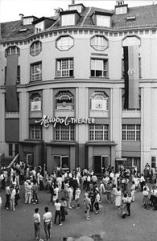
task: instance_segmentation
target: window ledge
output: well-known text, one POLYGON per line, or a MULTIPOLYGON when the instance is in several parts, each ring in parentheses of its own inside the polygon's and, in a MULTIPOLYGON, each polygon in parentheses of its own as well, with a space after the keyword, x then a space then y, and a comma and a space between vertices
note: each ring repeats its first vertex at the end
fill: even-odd
POLYGON ((73 79, 75 77, 73 76, 65 76, 61 77, 63 76, 59 77, 55 76, 54 79, 73 79))
POLYGON ((100 79, 109 80, 111 78, 107 77, 107 78, 100 76, 91 76, 88 78, 94 79, 99 78, 100 79))

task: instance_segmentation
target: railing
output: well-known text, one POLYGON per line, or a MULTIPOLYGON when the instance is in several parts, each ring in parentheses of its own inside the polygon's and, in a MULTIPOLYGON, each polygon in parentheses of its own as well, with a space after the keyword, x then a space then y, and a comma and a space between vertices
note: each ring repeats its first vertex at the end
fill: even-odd
POLYGON ((19 156, 19 154, 16 154, 16 155, 8 166, 7 169, 8 167, 8 169, 12 167, 12 166, 15 162, 19 156))

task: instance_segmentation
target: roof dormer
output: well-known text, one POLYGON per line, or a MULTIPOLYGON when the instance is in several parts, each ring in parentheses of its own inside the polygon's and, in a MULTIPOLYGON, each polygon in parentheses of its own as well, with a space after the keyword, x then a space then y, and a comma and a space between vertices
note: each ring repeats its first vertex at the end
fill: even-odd
POLYGON ((33 16, 23 16, 21 13, 23 24, 24 25, 31 25, 34 21, 38 19, 37 17, 33 16))
POLYGON ((69 11, 64 11, 60 12, 61 22, 61 26, 68 26, 73 25, 73 26, 77 24, 78 20, 80 19, 80 15, 77 10, 67 10, 69 11))
POLYGON ((43 31, 50 27, 54 22, 54 20, 50 18, 42 17, 38 19, 33 22, 33 23, 35 27, 35 32, 38 33, 43 31))
POLYGON ((84 5, 80 3, 81 4, 73 4, 69 5, 69 10, 75 10, 79 13, 82 13, 83 9, 84 11, 85 6, 84 5))
POLYGON ((93 20, 94 23, 98 26, 105 27, 109 27, 110 29, 111 25, 111 17, 113 13, 108 11, 108 12, 95 11, 92 16, 93 20))
POLYGON ((120 14, 127 14, 128 10, 128 4, 124 4, 124 1, 120 0, 118 0, 117 3, 117 5, 115 7, 115 12, 117 15, 120 14))

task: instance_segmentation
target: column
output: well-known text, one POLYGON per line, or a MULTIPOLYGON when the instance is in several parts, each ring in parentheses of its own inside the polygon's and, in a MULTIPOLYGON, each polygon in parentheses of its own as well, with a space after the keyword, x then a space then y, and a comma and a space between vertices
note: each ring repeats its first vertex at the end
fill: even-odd
MULTIPOLYGON (((84 87, 78 87, 80 88, 76 89, 76 118, 88 118, 88 88, 84 87)), ((82 167, 84 167, 85 163, 85 144, 88 140, 88 125, 86 124, 82 124, 84 125, 76 125, 76 141, 78 141, 79 145, 79 165, 82 167)))
POLYGON ((7 154, 7 146, 5 142, 5 94, 1 89, 0 92, 0 103, 1 107, 0 114, 0 153, 4 153, 7 154))
POLYGON ((151 107, 151 87, 148 86, 148 87, 141 88, 141 170, 142 172, 144 168, 146 163, 148 162, 150 165, 151 159, 151 155, 150 151, 151 147, 151 107))
MULTIPOLYGON (((51 89, 44 89, 43 92, 43 115, 47 115, 51 117, 53 117, 53 90, 51 89)), ((53 140, 53 128, 51 124, 50 125, 48 128, 43 127, 43 139, 45 142, 49 142, 53 140)))

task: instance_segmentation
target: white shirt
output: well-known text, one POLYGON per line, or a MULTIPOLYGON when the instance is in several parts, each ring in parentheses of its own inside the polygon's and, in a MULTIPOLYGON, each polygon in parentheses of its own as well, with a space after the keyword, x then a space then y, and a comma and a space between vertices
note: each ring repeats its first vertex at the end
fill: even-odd
POLYGON ((2 199, 0 195, 0 209, 2 205, 2 199))
POLYGON ((13 188, 11 192, 11 194, 10 199, 14 199, 16 194, 16 190, 13 188))
POLYGON ((34 213, 33 217, 34 223, 40 223, 40 214, 38 213, 34 213))
POLYGON ((57 202, 59 203, 55 202, 55 205, 54 203, 56 211, 60 211, 61 207, 61 203, 57 202))
POLYGON ((52 217, 52 213, 49 211, 45 213, 44 213, 43 217, 43 221, 46 223, 52 222, 51 221, 52 217))

